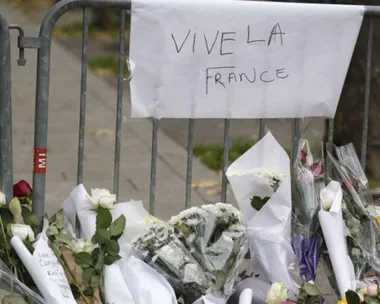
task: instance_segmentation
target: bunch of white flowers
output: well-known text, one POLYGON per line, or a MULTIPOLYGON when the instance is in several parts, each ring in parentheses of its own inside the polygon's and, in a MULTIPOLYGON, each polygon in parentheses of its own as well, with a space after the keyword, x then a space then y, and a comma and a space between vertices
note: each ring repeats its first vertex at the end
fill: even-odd
POLYGON ((267 294, 266 301, 267 304, 280 304, 285 301, 287 300, 288 292, 286 285, 280 282, 276 282, 272 284, 267 294))
POLYGON ((256 168, 245 171, 233 174, 233 176, 256 175, 255 176, 265 179, 268 182, 270 186, 274 186, 278 185, 285 179, 285 175, 284 172, 279 171, 275 169, 269 168, 256 168))
POLYGON ((103 189, 95 188, 96 189, 91 189, 91 196, 87 195, 87 199, 89 204, 93 210, 97 210, 100 207, 107 209, 112 209, 114 204, 116 201, 116 196, 115 194, 111 194, 107 189, 103 189))

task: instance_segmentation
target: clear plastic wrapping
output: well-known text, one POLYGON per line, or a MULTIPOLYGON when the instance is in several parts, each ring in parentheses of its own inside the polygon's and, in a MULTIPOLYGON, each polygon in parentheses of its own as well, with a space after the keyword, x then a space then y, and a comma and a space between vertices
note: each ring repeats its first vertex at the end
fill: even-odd
POLYGON ((43 298, 26 286, 14 276, 5 264, 0 260, 0 295, 1 303, 6 304, 45 304, 47 303, 43 298))
POLYGON ((372 197, 367 193, 368 180, 360 166, 360 163, 353 145, 350 144, 345 146, 335 148, 337 159, 330 154, 328 155, 331 160, 336 173, 335 176, 341 183, 343 190, 343 204, 342 206, 343 216, 346 226, 347 242, 349 254, 354 265, 356 279, 358 283, 373 275, 380 275, 380 228, 375 217, 372 216, 368 210, 369 206, 373 205, 372 197))
POLYGON ((133 241, 134 247, 143 259, 160 273, 170 282, 178 297, 182 297, 186 303, 193 303, 203 295, 210 294, 216 297, 226 299, 232 293, 235 280, 238 274, 238 270, 248 250, 244 227, 241 222, 239 211, 230 205, 220 203, 213 205, 205 205, 201 207, 194 207, 184 211, 172 218, 169 222, 153 223, 149 226, 148 231, 133 241))

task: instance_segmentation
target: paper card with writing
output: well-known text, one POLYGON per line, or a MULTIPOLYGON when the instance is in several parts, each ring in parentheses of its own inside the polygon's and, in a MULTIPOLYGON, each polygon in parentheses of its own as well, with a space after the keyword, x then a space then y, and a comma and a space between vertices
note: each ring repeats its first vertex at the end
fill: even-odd
POLYGON ((364 8, 360 6, 302 4, 220 0, 216 7, 214 1, 192 0, 134 0, 132 4, 130 55, 136 66, 131 82, 132 117, 185 118, 279 118, 302 117, 334 117, 337 106, 362 21, 364 8))
POLYGON ((33 253, 33 262, 41 268, 47 275, 51 284, 57 292, 59 292, 64 303, 76 303, 72 293, 67 279, 63 268, 56 256, 50 247, 49 247, 47 239, 45 235, 40 235, 36 243, 34 252, 33 253))

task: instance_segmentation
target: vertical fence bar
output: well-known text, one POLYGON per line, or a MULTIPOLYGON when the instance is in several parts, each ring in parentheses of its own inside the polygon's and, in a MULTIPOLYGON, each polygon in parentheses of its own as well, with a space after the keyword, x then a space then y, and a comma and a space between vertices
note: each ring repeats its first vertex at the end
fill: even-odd
POLYGON ((371 90, 371 84, 372 64, 373 42, 373 38, 374 24, 373 19, 371 16, 369 19, 369 24, 368 43, 367 47, 366 70, 366 75, 365 92, 364 105, 362 138, 361 155, 361 163, 363 170, 365 170, 366 164, 367 142, 368 133, 369 113, 370 100, 371 90))
POLYGON ((264 137, 265 133, 265 119, 260 119, 259 132, 259 139, 262 139, 264 137))
POLYGON ((157 118, 153 118, 152 139, 152 145, 151 162, 151 166, 150 187, 150 198, 149 211, 151 215, 155 215, 155 205, 156 183, 156 173, 157 165, 158 143, 158 120, 157 118))
POLYGON ((125 41, 126 19, 126 10, 122 9, 120 13, 120 38, 119 61, 118 81, 117 98, 116 124, 115 145, 114 170, 114 176, 113 189, 118 199, 119 191, 120 162, 121 138, 122 119, 123 101, 123 91, 124 75, 125 53, 125 41))
POLYGON ((1 183, 1 190, 5 195, 8 203, 13 196, 13 153, 12 130, 12 111, 11 88, 11 65, 10 38, 8 24, 4 18, 0 13, 0 149, 1 177, 0 175, 1 183))
POLYGON ((194 119, 189 119, 188 132, 188 139, 187 158, 187 162, 186 183, 186 191, 185 204, 185 208, 189 208, 191 205, 191 201, 192 181, 192 177, 193 167, 192 169, 193 161, 193 156, 194 134, 194 119))
POLYGON ((88 52, 88 8, 83 8, 83 19, 82 48, 81 83, 81 92, 80 107, 79 128, 78 151, 77 177, 77 185, 81 184, 83 181, 83 172, 84 150, 85 122, 86 106, 87 82, 87 74, 88 52))
POLYGON ((230 144, 229 135, 230 121, 229 119, 225 119, 224 126, 223 147, 224 145, 223 157, 222 178, 221 199, 221 203, 226 203, 227 199, 227 180, 226 173, 229 163, 229 148, 230 144))

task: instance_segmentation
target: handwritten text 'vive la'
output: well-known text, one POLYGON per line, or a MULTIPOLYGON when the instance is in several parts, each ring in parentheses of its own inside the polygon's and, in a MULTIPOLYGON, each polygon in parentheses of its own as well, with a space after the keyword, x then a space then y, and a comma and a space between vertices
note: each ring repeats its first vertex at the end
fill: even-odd
MULTIPOLYGON (((171 33, 171 36, 175 50, 179 55, 186 50, 194 54, 202 53, 207 55, 211 55, 229 56, 234 55, 233 44, 236 43, 236 32, 228 31, 222 31, 218 30, 212 35, 208 36, 205 34, 201 35, 193 30, 189 29, 181 38, 171 33)), ((249 67, 249 70, 236 72, 234 66, 219 65, 205 68, 205 90, 208 95, 210 83, 226 89, 226 84, 241 82, 256 83, 254 82, 269 83, 288 78, 289 74, 284 67, 279 67, 273 71, 263 70, 259 71, 254 67, 249 67)), ((283 46, 285 33, 281 28, 280 24, 276 23, 268 32, 268 36, 263 39, 258 39, 254 38, 251 32, 251 27, 249 24, 246 29, 246 39, 245 43, 250 45, 255 44, 265 45, 269 47, 274 44, 283 46)))

